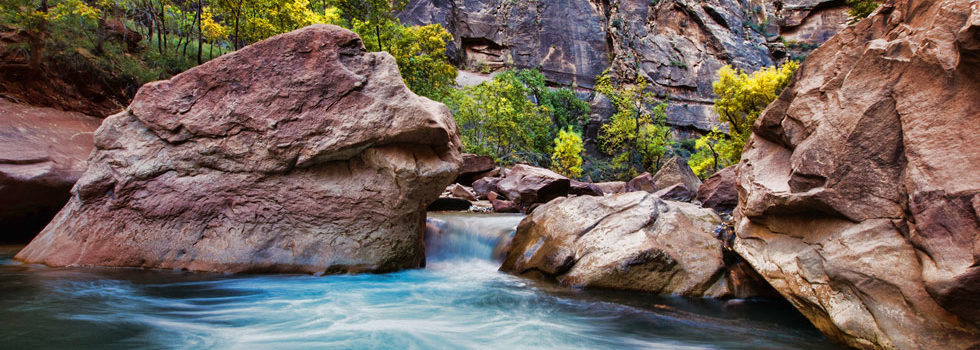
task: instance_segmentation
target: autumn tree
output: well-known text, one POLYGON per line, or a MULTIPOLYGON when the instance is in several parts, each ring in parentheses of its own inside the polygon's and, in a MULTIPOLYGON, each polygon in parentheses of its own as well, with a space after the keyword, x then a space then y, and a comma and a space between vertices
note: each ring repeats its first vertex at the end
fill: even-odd
POLYGON ((671 130, 667 124, 666 109, 668 104, 647 91, 647 82, 644 77, 638 76, 633 84, 616 87, 606 73, 597 77, 596 90, 609 98, 616 110, 609 122, 601 127, 599 135, 599 148, 605 153, 614 157, 612 164, 624 179, 640 173, 659 169, 665 156, 672 145, 671 130))
POLYGON ((693 168, 701 169, 695 172, 700 176, 710 175, 708 168, 712 172, 723 167, 738 163, 745 144, 752 131, 752 126, 766 107, 777 98, 778 94, 789 84, 794 73, 800 66, 796 61, 788 61, 780 67, 765 67, 751 74, 751 75, 729 66, 722 67, 718 72, 718 80, 713 83, 714 92, 718 96, 714 101, 714 109, 719 117, 719 121, 728 126, 728 134, 724 135, 718 129, 699 139, 696 146, 698 151, 688 163, 693 168))
POLYGON ((554 151, 551 156, 552 165, 551 169, 556 172, 570 178, 576 178, 581 177, 583 171, 582 166, 583 160, 581 155, 584 150, 583 141, 579 133, 569 127, 560 131, 558 137, 554 139, 554 151))
MULTIPOLYGON (((387 50, 396 60, 405 83, 415 93, 436 100, 441 100, 446 97, 454 86, 457 73, 455 67, 451 65, 445 53, 447 42, 452 41, 452 36, 439 24, 405 27, 396 19, 385 23, 380 32, 382 40, 388 43, 387 50)), ((365 33, 370 33, 377 27, 369 22, 364 22, 355 19, 353 30, 363 37, 365 33)), ((367 51, 382 51, 377 41, 368 40, 364 42, 367 51)))
POLYGON ((3 22, 25 31, 29 37, 28 43, 30 52, 28 60, 28 68, 34 71, 39 71, 44 54, 45 40, 48 35, 49 24, 53 22, 75 20, 97 20, 102 13, 98 9, 89 5, 83 0, 3 0, 0 3, 0 16, 3 22))

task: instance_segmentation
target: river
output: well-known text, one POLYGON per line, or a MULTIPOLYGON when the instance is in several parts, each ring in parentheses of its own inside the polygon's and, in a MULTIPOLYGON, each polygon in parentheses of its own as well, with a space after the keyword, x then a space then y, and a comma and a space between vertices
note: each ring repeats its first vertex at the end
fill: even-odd
POLYGON ((511 234, 521 216, 492 214, 436 214, 430 216, 447 222, 440 240, 430 241, 427 268, 387 274, 321 276, 297 275, 233 275, 119 268, 53 268, 19 263, 11 259, 18 247, 0 247, 0 347, 7 349, 61 348, 66 349, 202 349, 596 349, 812 349, 835 348, 786 303, 766 301, 722 301, 656 296, 624 292, 571 290, 498 272, 499 263, 492 258, 494 245, 504 235, 511 234))

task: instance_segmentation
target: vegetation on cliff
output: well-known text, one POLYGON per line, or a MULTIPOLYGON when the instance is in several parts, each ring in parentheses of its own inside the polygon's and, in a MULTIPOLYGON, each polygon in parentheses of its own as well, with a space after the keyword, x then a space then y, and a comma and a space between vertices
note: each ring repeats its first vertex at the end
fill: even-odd
POLYGON ((722 168, 738 163, 747 140, 752 133, 752 126, 762 112, 779 94, 789 83, 794 73, 800 67, 797 61, 788 61, 780 67, 767 67, 750 74, 726 65, 718 71, 718 79, 712 86, 717 97, 714 101, 714 109, 719 117, 719 121, 728 126, 728 134, 723 133, 717 129, 698 139, 696 145, 696 153, 691 156, 689 164, 696 174, 703 178, 722 168))

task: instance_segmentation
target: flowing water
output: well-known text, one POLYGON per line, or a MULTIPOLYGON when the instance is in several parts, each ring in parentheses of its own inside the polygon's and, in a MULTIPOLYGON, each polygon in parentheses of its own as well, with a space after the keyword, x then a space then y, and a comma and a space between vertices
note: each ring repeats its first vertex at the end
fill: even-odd
POLYGON ((756 301, 727 302, 651 296, 637 293, 579 291, 533 282, 499 272, 492 250, 502 236, 511 235, 521 217, 508 215, 434 214, 445 223, 442 236, 430 242, 427 268, 388 274, 345 275, 316 277, 305 275, 228 275, 133 269, 53 268, 21 264, 11 260, 16 247, 0 248, 0 349, 132 349, 136 348, 306 349, 687 349, 713 348, 736 349, 816 349, 833 347, 788 304, 756 301))

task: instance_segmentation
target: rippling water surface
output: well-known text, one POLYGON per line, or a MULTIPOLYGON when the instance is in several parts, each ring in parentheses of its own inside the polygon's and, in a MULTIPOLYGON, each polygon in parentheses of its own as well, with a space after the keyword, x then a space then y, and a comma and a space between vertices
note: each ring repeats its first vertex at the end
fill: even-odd
POLYGON ((437 252, 432 250, 427 268, 380 275, 331 276, 283 275, 226 275, 130 269, 64 269, 20 264, 11 260, 16 247, 0 247, 0 347, 12 349, 63 348, 77 349, 190 348, 257 349, 459 349, 583 349, 636 348, 689 349, 702 348, 752 349, 833 348, 787 304, 767 302, 731 302, 666 298, 633 293, 575 291, 533 282, 498 272, 499 263, 490 259, 496 238, 516 226, 519 216, 435 215, 446 222, 437 252))

